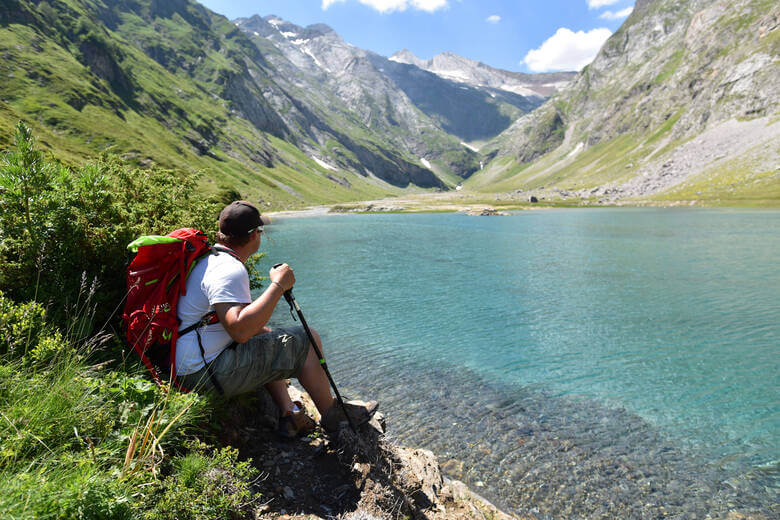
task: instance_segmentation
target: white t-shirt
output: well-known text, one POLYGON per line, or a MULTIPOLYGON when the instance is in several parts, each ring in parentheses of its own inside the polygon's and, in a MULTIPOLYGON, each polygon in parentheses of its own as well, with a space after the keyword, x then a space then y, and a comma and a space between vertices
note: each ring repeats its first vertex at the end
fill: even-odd
MULTIPOLYGON (((213 310, 216 303, 252 303, 247 270, 239 260, 224 251, 217 254, 210 254, 198 262, 193 269, 186 283, 186 294, 180 297, 177 310, 181 330, 201 320, 204 315, 213 310)), ((194 330, 178 338, 176 349, 176 371, 178 375, 185 375, 194 373, 201 369, 204 365, 199 346, 196 331, 194 330)), ((210 362, 220 354, 233 340, 220 322, 199 328, 206 361, 210 362)))

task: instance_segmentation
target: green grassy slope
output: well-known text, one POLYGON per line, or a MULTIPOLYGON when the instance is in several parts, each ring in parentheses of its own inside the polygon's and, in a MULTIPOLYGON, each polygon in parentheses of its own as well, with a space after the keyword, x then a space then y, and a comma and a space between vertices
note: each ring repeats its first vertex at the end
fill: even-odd
POLYGON ((258 50, 228 21, 190 2, 176 2, 161 8, 155 1, 117 2, 110 9, 104 2, 69 0, 36 5, 26 1, 9 1, 0 10, 0 143, 6 149, 16 121, 24 120, 34 129, 43 148, 67 163, 78 164, 107 150, 141 165, 152 164, 202 174, 204 190, 215 189, 221 185, 236 188, 246 196, 264 201, 272 207, 286 207, 388 196, 401 192, 400 188, 346 171, 327 171, 310 159, 306 153, 282 140, 294 140, 258 92, 252 92, 257 115, 238 110, 227 90, 238 76, 246 75, 252 59, 262 60, 258 50))

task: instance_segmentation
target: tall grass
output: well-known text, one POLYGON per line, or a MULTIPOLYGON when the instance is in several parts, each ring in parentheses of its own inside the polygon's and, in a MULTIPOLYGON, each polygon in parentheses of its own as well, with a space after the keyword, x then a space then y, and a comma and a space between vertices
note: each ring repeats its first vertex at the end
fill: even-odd
POLYGON ((22 519, 68 518, 101 519, 159 518, 231 518, 252 503, 251 481, 254 470, 230 449, 204 445, 198 438, 212 407, 208 398, 157 388, 145 374, 134 354, 127 358, 112 330, 117 328, 117 313, 122 304, 124 249, 128 236, 159 232, 177 227, 215 221, 219 201, 197 199, 184 187, 164 188, 180 178, 176 172, 127 170, 119 162, 109 160, 74 171, 44 158, 35 148, 29 128, 17 126, 17 150, 0 156, 0 517, 22 519), (205 471, 192 472, 194 465, 205 471))

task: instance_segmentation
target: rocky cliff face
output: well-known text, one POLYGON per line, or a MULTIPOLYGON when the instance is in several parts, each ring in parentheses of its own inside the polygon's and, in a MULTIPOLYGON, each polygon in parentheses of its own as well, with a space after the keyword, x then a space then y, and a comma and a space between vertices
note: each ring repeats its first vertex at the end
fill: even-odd
MULTIPOLYGON (((488 139, 498 134, 524 113, 537 107, 543 99, 539 94, 529 91, 521 94, 484 85, 471 85, 453 81, 409 65, 390 60, 346 43, 330 28, 321 24, 304 28, 270 15, 265 18, 255 16, 247 19, 239 19, 234 22, 257 42, 275 68, 307 90, 324 91, 331 95, 328 103, 318 105, 334 112, 352 112, 372 134, 396 145, 409 154, 423 159, 439 171, 444 170, 459 177, 467 177, 478 168, 478 159, 471 149, 459 142, 488 139)), ((299 93, 305 101, 305 93, 299 93)))
MULTIPOLYGON (((545 184, 565 182, 567 186, 577 186, 577 181, 565 171, 572 172, 571 164, 577 162, 589 172, 590 180, 580 177, 579 186, 612 187, 620 197, 620 186, 635 176, 656 177, 670 175, 665 159, 671 151, 688 140, 732 121, 767 118, 755 136, 756 141, 733 153, 732 157, 749 154, 749 148, 759 144, 777 142, 776 131, 766 129, 777 118, 779 93, 778 70, 780 9, 776 2, 761 0, 713 1, 695 0, 648 0, 638 2, 633 13, 624 24, 605 44, 593 62, 583 70, 571 84, 536 111, 520 119, 493 143, 492 154, 510 156, 522 163, 537 162, 517 179, 518 184, 545 184), (621 162, 618 156, 597 157, 596 148, 622 155, 626 159, 621 162), (611 164, 608 168, 594 165, 597 160, 611 164)), ((655 188, 625 191, 622 196, 631 197, 652 195, 676 186, 703 169, 694 167, 677 170, 676 183, 644 183, 655 188)), ((763 163, 754 165, 757 171, 774 168, 774 164, 763 163)), ((695 151, 690 162, 697 163, 695 151)))
POLYGON ((414 55, 410 50, 405 49, 394 54, 389 59, 395 62, 409 64, 433 73, 441 77, 476 87, 488 88, 500 90, 531 98, 535 98, 541 102, 566 86, 577 76, 576 72, 563 72, 532 74, 527 74, 497 69, 480 62, 468 59, 452 53, 442 53, 429 60, 423 60, 414 55))

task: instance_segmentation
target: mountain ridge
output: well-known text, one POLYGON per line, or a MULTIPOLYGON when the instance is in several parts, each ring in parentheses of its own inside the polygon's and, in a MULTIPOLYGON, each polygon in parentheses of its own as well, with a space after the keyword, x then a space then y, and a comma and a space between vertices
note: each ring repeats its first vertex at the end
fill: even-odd
POLYGON ((638 200, 687 200, 700 201, 743 200, 747 203, 776 204, 780 192, 774 168, 778 161, 778 69, 780 10, 774 2, 754 0, 704 2, 699 0, 643 0, 572 83, 531 114, 523 116, 482 150, 492 159, 487 168, 466 184, 473 188, 489 190, 525 190, 553 186, 573 196, 604 203, 638 200), (738 150, 731 146, 729 156, 710 152, 728 130, 753 132, 738 150), (762 118, 764 125, 738 124, 762 118))
POLYGON ((389 59, 396 62, 409 64, 446 78, 476 86, 492 87, 525 96, 534 96, 540 98, 546 98, 563 88, 576 76, 577 72, 555 72, 530 74, 505 70, 492 67, 479 61, 469 59, 450 52, 443 52, 428 60, 420 59, 406 48, 393 54, 389 59))

